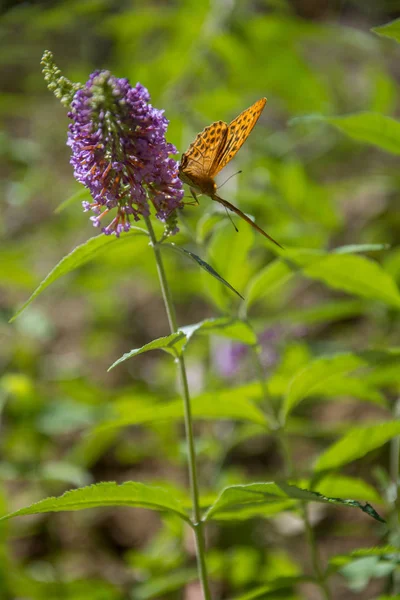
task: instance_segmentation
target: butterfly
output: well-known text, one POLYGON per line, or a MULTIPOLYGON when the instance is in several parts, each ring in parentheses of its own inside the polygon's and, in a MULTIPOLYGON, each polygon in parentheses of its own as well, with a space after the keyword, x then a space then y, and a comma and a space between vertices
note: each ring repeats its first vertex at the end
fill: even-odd
POLYGON ((272 238, 238 208, 226 200, 217 195, 217 186, 214 178, 228 163, 234 157, 248 137, 265 107, 266 98, 261 98, 237 116, 229 125, 222 121, 217 121, 211 124, 198 134, 187 150, 182 156, 179 167, 179 176, 181 181, 188 184, 192 195, 197 202, 197 193, 204 194, 210 197, 238 215, 264 236, 281 248, 283 247, 272 238))

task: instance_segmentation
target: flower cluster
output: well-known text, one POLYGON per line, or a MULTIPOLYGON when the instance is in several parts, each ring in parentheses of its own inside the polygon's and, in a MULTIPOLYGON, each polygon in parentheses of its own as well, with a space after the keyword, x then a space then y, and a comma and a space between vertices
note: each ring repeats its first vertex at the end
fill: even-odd
POLYGON ((92 73, 85 86, 75 91, 69 115, 72 122, 69 127, 68 144, 72 150, 71 164, 73 165, 75 178, 89 188, 94 202, 83 202, 85 211, 92 210, 95 214, 91 219, 95 226, 99 227, 105 215, 113 209, 117 208, 116 217, 101 230, 107 234, 115 233, 118 237, 122 231, 129 231, 132 222, 150 214, 150 201, 155 209, 157 218, 164 222, 174 221, 175 209, 182 207, 183 189, 178 175, 177 162, 168 156, 178 152, 173 145, 166 142, 165 135, 168 123, 161 110, 155 109, 149 102, 149 93, 140 83, 133 88, 127 79, 115 78, 108 70, 92 73))

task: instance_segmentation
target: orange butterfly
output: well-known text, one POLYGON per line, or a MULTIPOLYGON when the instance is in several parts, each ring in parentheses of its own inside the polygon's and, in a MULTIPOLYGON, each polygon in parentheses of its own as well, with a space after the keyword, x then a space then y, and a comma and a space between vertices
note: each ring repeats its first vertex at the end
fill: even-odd
POLYGON ((222 121, 214 122, 197 135, 194 141, 182 156, 179 168, 179 177, 185 183, 189 184, 191 193, 197 202, 197 193, 204 194, 219 202, 228 209, 234 212, 271 241, 281 248, 283 247, 272 238, 238 208, 217 195, 217 187, 214 178, 237 153, 251 132, 266 104, 266 98, 261 98, 237 116, 229 125, 222 121))

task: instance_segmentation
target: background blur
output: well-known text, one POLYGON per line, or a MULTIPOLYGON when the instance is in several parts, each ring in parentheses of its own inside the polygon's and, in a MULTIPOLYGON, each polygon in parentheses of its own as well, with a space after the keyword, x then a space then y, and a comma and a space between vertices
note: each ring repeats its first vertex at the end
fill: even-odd
MULTIPOLYGON (((284 245, 326 249, 345 244, 390 243, 393 249, 372 255, 400 282, 400 251, 395 247, 400 235, 399 172, 397 157, 357 143, 325 125, 293 123, 292 118, 308 114, 338 115, 367 110, 394 116, 399 113, 399 50, 395 43, 372 34, 370 29, 400 16, 400 3, 393 0, 161 0, 157 1, 103 0, 15 2, 2 0, 0 30, 0 171, 1 175, 0 336, 0 401, 1 413, 0 509, 7 511, 91 482, 136 480, 161 484, 184 492, 187 483, 181 424, 167 423, 131 428, 94 438, 87 434, 113 402, 157 403, 176 397, 175 370, 167 355, 151 352, 107 373, 108 366, 124 352, 169 332, 153 260, 143 237, 114 248, 50 288, 10 326, 7 321, 54 265, 78 244, 98 233, 81 209, 82 189, 73 179, 66 139, 68 120, 65 109, 46 88, 39 63, 44 49, 50 49, 63 73, 73 81, 85 82, 92 71, 104 68, 149 88, 154 107, 164 108, 170 123, 167 137, 182 153, 201 128, 218 119, 230 120, 262 95, 269 100, 256 128, 235 160, 224 170, 222 181, 240 168, 243 172, 225 185, 221 195, 256 217, 258 224, 284 245)), ((118 508, 46 515, 14 520, 0 528, 0 599, 101 599, 198 598, 191 540, 181 523, 149 511, 118 508)), ((300 277, 262 297, 249 314, 262 339, 264 368, 278 383, 316 354, 397 344, 399 320, 385 305, 351 297, 300 277)), ((283 517, 210 527, 210 565, 219 597, 230 598, 268 580, 275 570, 289 576, 310 568, 301 527, 283 517)), ((199 207, 185 207, 176 242, 201 254, 239 291, 272 257, 261 237, 235 218, 240 234, 208 198, 201 198, 199 207)), ((281 472, 279 452, 265 435, 247 440, 242 425, 214 421, 198 423, 201 482, 204 494, 236 482, 274 479, 281 472)), ((187 358, 193 395, 208 389, 221 389, 255 379, 252 364, 243 347, 217 337, 194 340, 187 358)), ((337 402, 308 403, 298 412, 299 426, 292 439, 299 474, 305 474, 312 456, 334 438, 327 425, 375 419, 381 408, 346 397, 337 402)), ((237 299, 179 256, 165 256, 180 325, 229 313, 237 299)), ((379 543, 379 529, 371 519, 336 507, 319 509, 314 516, 321 555, 326 560, 332 554, 379 543)), ((371 598, 385 589, 385 579, 366 576, 358 586, 337 575, 334 598, 371 598)), ((377 482, 379 463, 374 456, 349 473, 377 482)), ((319 598, 312 585, 282 592, 284 598, 319 598)), ((388 398, 395 398, 396 386, 388 390, 388 398)))

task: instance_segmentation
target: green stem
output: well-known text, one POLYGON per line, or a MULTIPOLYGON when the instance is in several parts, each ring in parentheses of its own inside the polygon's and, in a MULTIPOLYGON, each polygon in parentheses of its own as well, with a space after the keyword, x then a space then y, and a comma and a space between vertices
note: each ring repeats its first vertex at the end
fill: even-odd
POLYGON ((254 358, 254 364, 257 376, 266 406, 268 418, 269 418, 271 427, 272 429, 276 429, 278 425, 273 404, 272 404, 268 390, 260 357, 260 350, 258 345, 254 345, 251 347, 254 358))
MULTIPOLYGON (((268 415, 270 419, 271 426, 275 431, 276 436, 279 443, 283 459, 285 476, 289 478, 295 476, 295 471, 292 459, 289 443, 284 429, 270 399, 261 361, 257 346, 253 346, 254 361, 263 396, 268 403, 268 415)), ((324 596, 325 600, 331 600, 331 596, 324 572, 321 567, 314 535, 309 519, 307 505, 302 502, 302 510, 307 540, 310 548, 314 574, 316 580, 324 596)))
POLYGON ((283 461, 285 476, 288 477, 292 477, 294 470, 288 441, 283 428, 280 423, 272 402, 271 401, 265 378, 262 364, 260 358, 260 354, 257 346, 252 346, 252 350, 254 358, 254 363, 257 375, 265 402, 267 403, 267 413, 270 424, 275 433, 279 443, 283 461))
POLYGON ((303 520, 304 520, 306 535, 311 552, 311 557, 314 574, 322 592, 325 600, 331 600, 332 597, 327 583, 326 578, 321 566, 319 558, 318 551, 311 523, 309 519, 307 503, 302 503, 303 520))
MULTIPOLYGON (((177 360, 182 387, 183 398, 184 402, 184 414, 185 430, 188 449, 188 462, 190 485, 192 501, 193 519, 192 523, 196 540, 197 562, 199 577, 202 587, 204 600, 211 600, 205 557, 204 525, 201 519, 197 470, 192 418, 189 389, 184 359, 182 354, 177 360)), ((155 256, 156 264, 163 298, 171 333, 177 332, 177 324, 175 311, 170 290, 163 265, 160 247, 158 243, 149 217, 145 218, 155 256)))
MULTIPOLYGON (((399 518, 398 513, 400 504, 399 495, 399 484, 398 486, 399 474, 400 444, 400 435, 391 440, 390 449, 390 476, 391 480, 390 493, 387 494, 389 502, 392 504, 392 508, 391 513, 388 519, 390 533, 389 538, 390 543, 397 546, 399 544, 400 536, 399 518)), ((396 595, 400 593, 400 576, 395 570, 392 575, 392 593, 396 595)), ((397 399, 394 406, 393 413, 393 417, 397 420, 400 416, 400 399, 397 399)))

